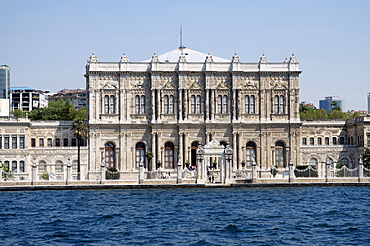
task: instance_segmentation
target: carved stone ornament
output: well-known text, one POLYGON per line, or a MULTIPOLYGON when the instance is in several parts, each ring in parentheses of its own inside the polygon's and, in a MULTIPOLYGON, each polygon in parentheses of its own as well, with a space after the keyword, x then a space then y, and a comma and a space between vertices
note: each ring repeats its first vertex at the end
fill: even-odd
POLYGON ((88 61, 87 59, 88 64, 89 63, 94 62, 98 62, 98 59, 96 55, 95 56, 95 52, 93 52, 88 61))
POLYGON ((261 58, 260 56, 260 61, 258 62, 263 63, 268 63, 267 57, 266 57, 264 53, 263 53, 261 58))
POLYGON ((189 75, 186 79, 186 87, 190 89, 202 89, 202 87, 199 82, 200 82, 200 80, 199 76, 193 75, 189 75))
POLYGON ((258 82, 253 79, 254 78, 248 77, 241 77, 240 80, 240 85, 242 88, 251 89, 258 89, 258 82))
POLYGON ((179 62, 186 62, 186 55, 185 57, 184 53, 180 53, 182 54, 179 56, 179 62))
POLYGON ((236 63, 240 63, 240 61, 239 57, 235 51, 233 58, 232 56, 232 62, 236 63))
POLYGON ((275 77, 277 78, 272 78, 270 84, 274 89, 288 89, 288 81, 284 80, 280 77, 275 77))
POLYGON ((206 57, 206 62, 213 62, 213 59, 212 54, 211 56, 209 52, 208 55, 206 57))
POLYGON ((102 87, 100 88, 104 89, 108 89, 112 90, 111 89, 115 90, 118 89, 118 83, 113 81, 107 81, 109 82, 104 82, 102 83, 102 87))
POLYGON ((159 62, 159 59, 157 54, 156 53, 155 51, 154 54, 152 57, 151 62, 159 62))
POLYGON ((143 87, 144 84, 146 79, 145 76, 131 76, 133 77, 129 77, 128 80, 130 84, 133 88, 138 88, 143 87))
POLYGON ((215 76, 213 79, 213 83, 211 84, 216 85, 217 90, 218 89, 229 89, 230 85, 229 86, 230 80, 228 76, 215 76))
POLYGON ((171 76, 165 76, 161 77, 160 81, 160 85, 162 88, 163 89, 176 89, 176 88, 172 82, 174 82, 174 78, 171 76))
POLYGON ((122 55, 120 62, 129 62, 129 60, 127 56, 126 57, 126 53, 123 53, 123 57, 122 55))
POLYGON ((292 53, 292 57, 291 55, 289 62, 292 63, 298 63, 298 61, 294 55, 294 53, 292 53))

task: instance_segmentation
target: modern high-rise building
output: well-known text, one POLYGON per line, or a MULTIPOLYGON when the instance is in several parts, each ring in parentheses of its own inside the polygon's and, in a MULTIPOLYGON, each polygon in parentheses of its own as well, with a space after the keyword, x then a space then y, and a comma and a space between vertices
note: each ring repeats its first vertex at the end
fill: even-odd
POLYGON ((10 67, 6 65, 0 65, 0 98, 3 99, 9 99, 10 95, 10 67))
POLYGON ((325 97, 325 99, 323 100, 319 100, 319 108, 321 109, 325 109, 328 114, 335 106, 337 106, 343 111, 344 109, 344 104, 342 100, 338 97, 334 96, 328 96, 330 97, 325 97), (334 104, 332 103, 335 102, 334 104), (336 105, 335 104, 336 102, 336 105))
POLYGON ((48 101, 57 101, 61 99, 65 101, 70 100, 70 102, 75 108, 79 110, 80 109, 87 106, 86 100, 87 96, 86 90, 81 88, 79 89, 64 89, 59 91, 55 94, 51 95, 48 97, 48 101))

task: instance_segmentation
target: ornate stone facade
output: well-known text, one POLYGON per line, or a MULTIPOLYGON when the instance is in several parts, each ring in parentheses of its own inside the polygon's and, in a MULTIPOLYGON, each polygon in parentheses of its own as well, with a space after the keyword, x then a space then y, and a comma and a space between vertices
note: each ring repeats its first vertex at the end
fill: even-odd
POLYGON ((143 162, 146 169, 150 171, 157 168, 157 163, 169 170, 174 170, 179 160, 184 167, 186 163, 196 166, 196 149, 199 144, 206 144, 215 139, 225 145, 230 143, 234 153, 231 167, 235 170, 241 168, 241 163, 246 162, 249 167, 254 160, 261 168, 269 168, 272 164, 285 169, 290 159, 294 162, 300 162, 300 133, 301 123, 299 117, 299 71, 297 59, 293 56, 287 61, 279 63, 269 63, 263 54, 259 63, 242 63, 236 53, 230 61, 186 48, 179 48, 159 56, 155 53, 151 59, 143 62, 130 62, 125 53, 120 62, 113 63, 100 62, 94 53, 88 61, 86 68, 86 85, 88 93, 88 121, 90 126, 89 139, 89 159, 91 172, 98 172, 103 161, 107 167, 115 167, 128 177, 138 171, 139 164, 143 162), (146 152, 153 152, 153 157, 149 163, 145 156, 146 152))

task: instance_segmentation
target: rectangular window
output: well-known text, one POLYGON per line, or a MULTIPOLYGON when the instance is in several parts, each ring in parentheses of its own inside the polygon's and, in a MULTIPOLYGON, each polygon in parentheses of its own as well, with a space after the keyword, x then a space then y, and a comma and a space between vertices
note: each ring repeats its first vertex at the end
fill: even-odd
POLYGON ((66 147, 68 146, 68 140, 69 139, 65 138, 63 140, 63 146, 66 147))
POLYGON ((317 142, 318 140, 318 145, 322 145, 322 138, 318 138, 318 139, 317 142))
POLYGON ((72 138, 72 144, 70 145, 74 146, 77 146, 76 138, 72 138))
POLYGON ((18 172, 17 167, 17 161, 12 161, 12 172, 16 172, 14 173, 18 172))
POLYGON ((5 136, 7 137, 4 137, 4 147, 5 149, 9 149, 9 137, 5 136))
POLYGON ((17 137, 12 137, 12 149, 17 149, 17 137))
POLYGON ((55 141, 55 146, 59 147, 60 145, 60 140, 58 137, 55 141))
POLYGON ((21 172, 25 172, 25 167, 24 163, 26 163, 24 161, 20 161, 19 171, 21 172))
POLYGON ((2 136, 0 136, 0 149, 2 149, 2 136))
POLYGON ((33 138, 31 140, 31 147, 36 147, 36 140, 37 139, 33 138))
POLYGON ((9 170, 9 161, 5 161, 4 163, 5 167, 9 170))
POLYGON ((47 142, 48 147, 52 147, 52 140, 53 139, 49 138, 48 137, 47 142))
POLYGON ((370 146, 370 134, 367 134, 367 144, 369 148, 370 146))
POLYGON ((25 147, 25 138, 26 137, 22 136, 20 138, 20 149, 24 149, 25 147))
POLYGON ((44 140, 45 139, 41 138, 39 140, 39 147, 44 147, 44 140))

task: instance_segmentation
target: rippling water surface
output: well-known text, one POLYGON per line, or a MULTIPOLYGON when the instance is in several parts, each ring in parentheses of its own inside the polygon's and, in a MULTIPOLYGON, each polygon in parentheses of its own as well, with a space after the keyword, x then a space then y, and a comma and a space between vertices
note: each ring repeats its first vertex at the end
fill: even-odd
POLYGON ((0 245, 287 245, 370 245, 370 187, 286 187, 282 188, 214 188, 107 190, 34 191, 14 192, 0 192, 1 205, 0 216, 1 225, 0 236, 0 245))

